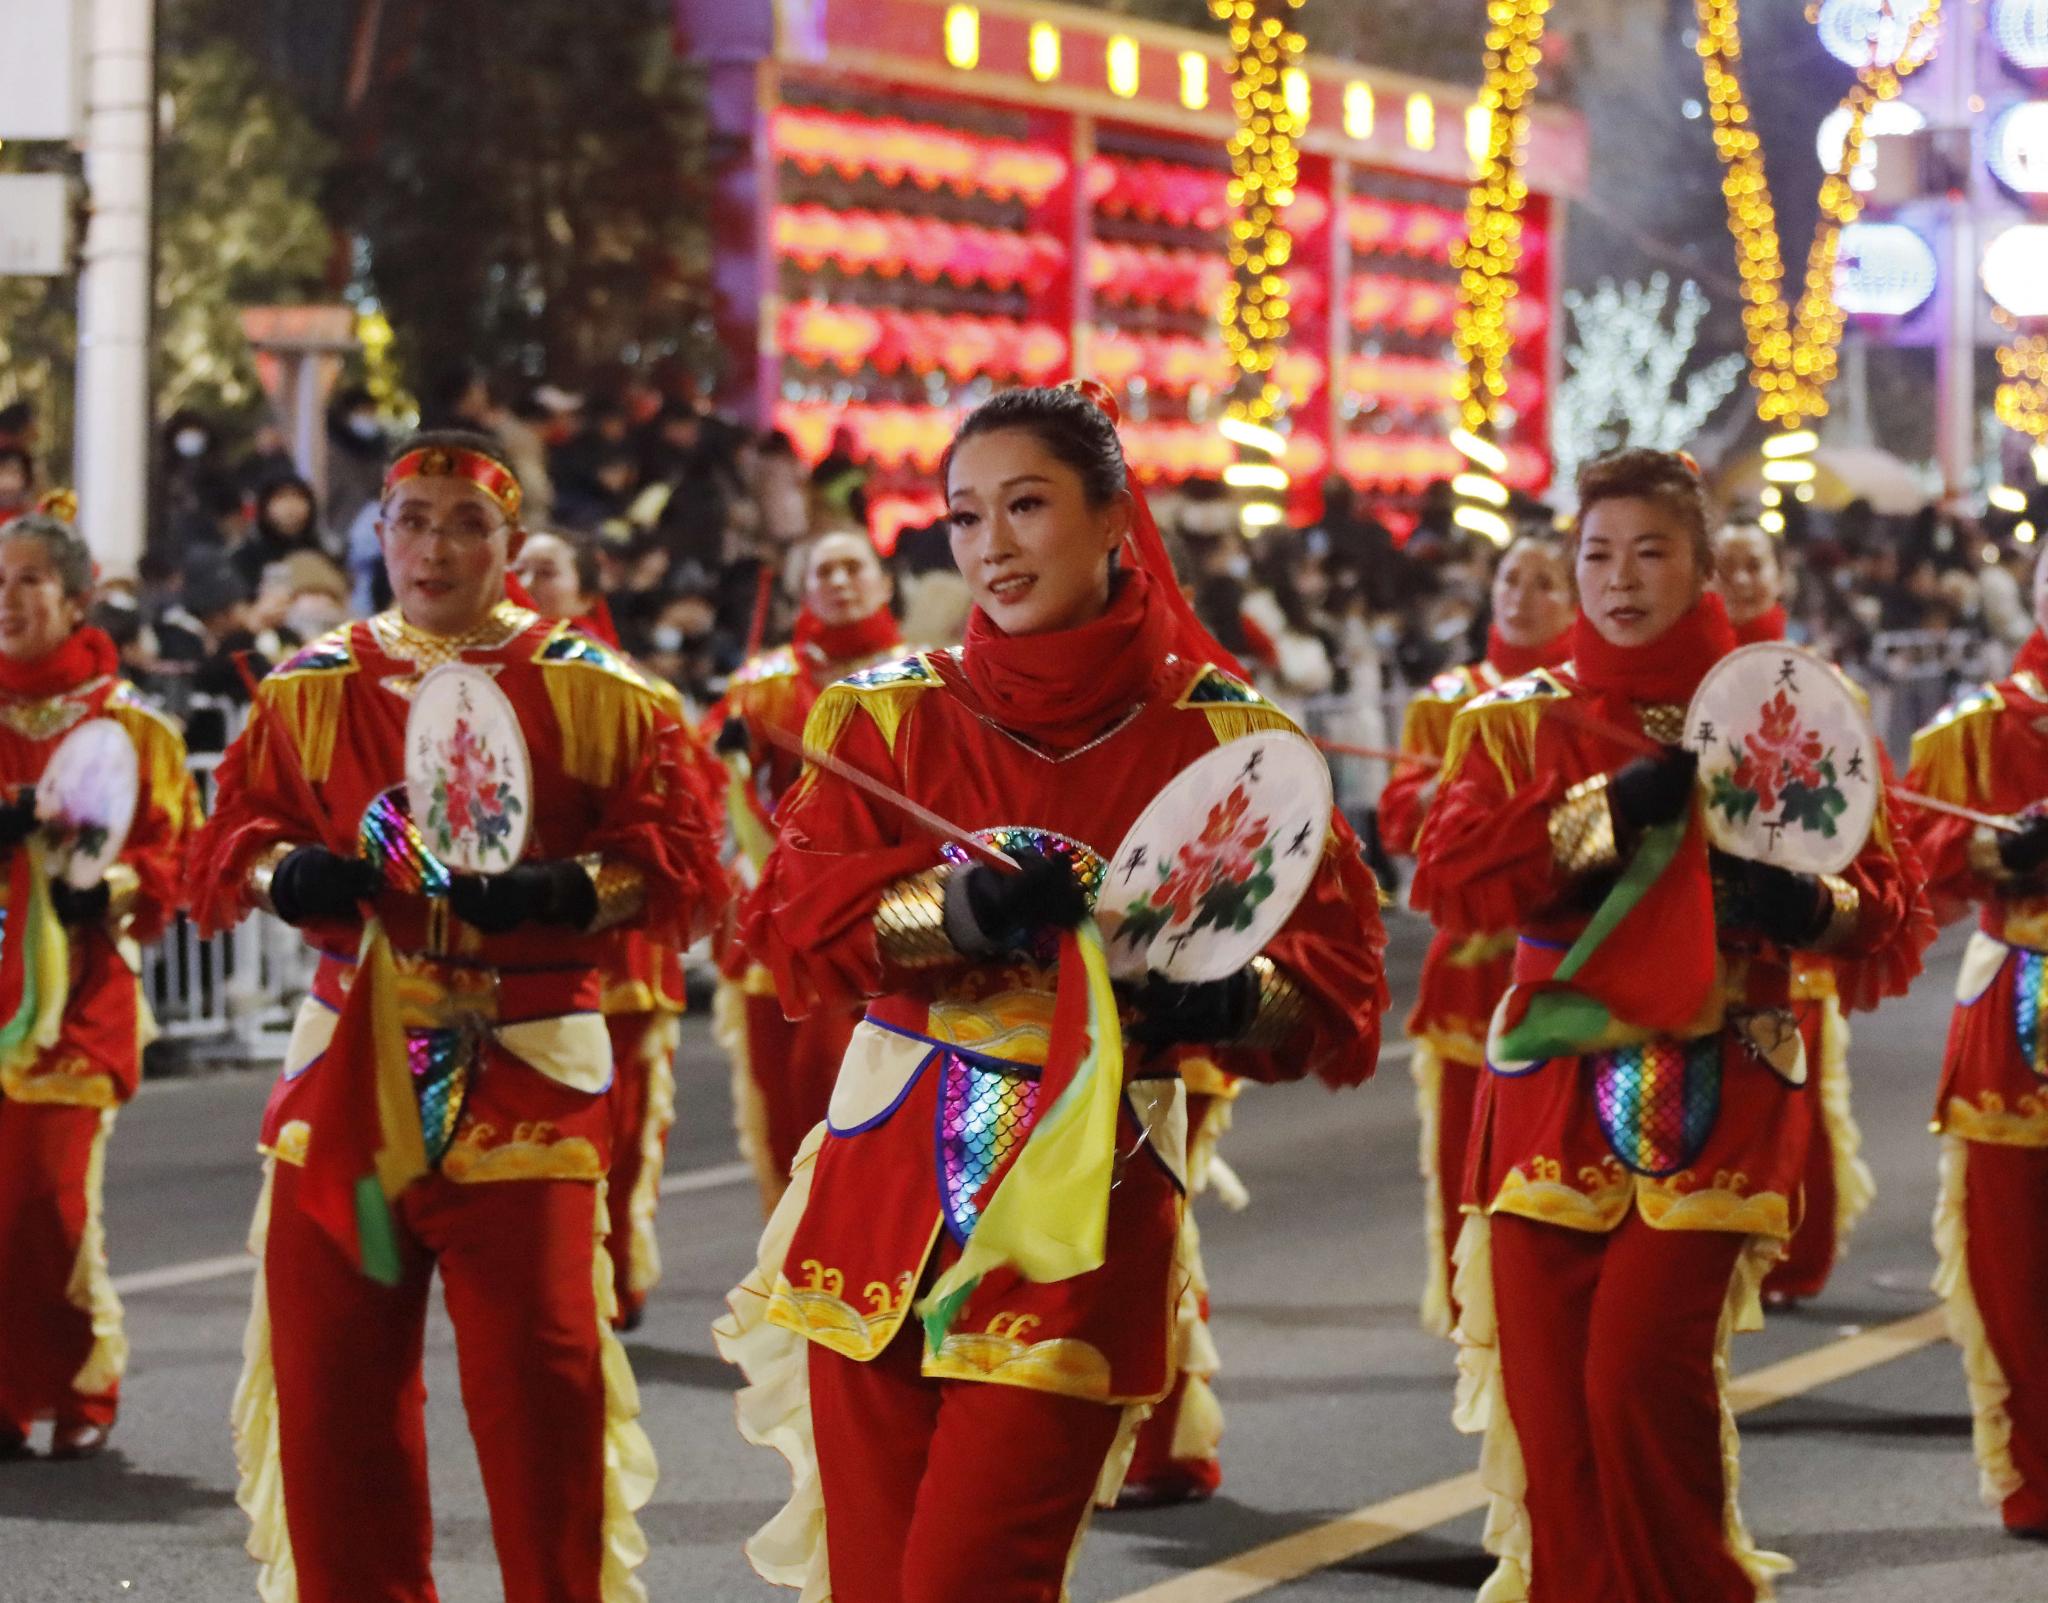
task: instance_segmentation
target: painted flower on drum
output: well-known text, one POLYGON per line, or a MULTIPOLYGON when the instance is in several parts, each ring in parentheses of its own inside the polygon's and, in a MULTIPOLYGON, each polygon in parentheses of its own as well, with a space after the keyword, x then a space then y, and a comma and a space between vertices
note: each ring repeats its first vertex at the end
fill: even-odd
POLYGON ((1135 944, 1149 941, 1164 928, 1193 934, 1207 928, 1242 929, 1250 925, 1258 907, 1272 894, 1275 884, 1271 870, 1275 853, 1270 819, 1250 816, 1250 796, 1241 784, 1222 801, 1211 807, 1201 834, 1180 844, 1171 862, 1160 865, 1158 882, 1126 907, 1117 939, 1135 944))
POLYGON ((1759 709, 1757 725, 1729 747, 1732 766, 1713 773, 1707 802, 1733 821, 1747 822, 1757 814, 1765 825, 1800 827, 1833 838, 1836 820, 1848 803, 1838 784, 1833 752, 1818 733, 1803 726, 1796 703, 1782 689, 1759 709))

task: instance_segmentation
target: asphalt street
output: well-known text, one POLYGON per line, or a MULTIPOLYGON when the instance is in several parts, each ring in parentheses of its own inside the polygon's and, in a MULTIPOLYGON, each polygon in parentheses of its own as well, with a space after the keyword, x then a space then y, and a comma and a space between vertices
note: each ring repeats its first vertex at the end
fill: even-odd
MULTIPOLYGON (((1076 1603, 1209 1603, 1264 1594, 1284 1603, 1363 1598, 1439 1603, 1471 1596, 1488 1572, 1468 1481, 1477 1446, 1451 1429, 1452 1349, 1418 1330, 1413 1312, 1423 1266, 1413 1096, 1397 1033, 1375 1083, 1340 1097, 1313 1086, 1249 1090, 1224 1150, 1253 1193, 1247 1212, 1204 1208, 1227 1424, 1225 1487, 1207 1506, 1101 1517, 1075 1578, 1076 1603), (1361 1509, 1366 1516, 1303 1538, 1361 1509)), ((1888 1362, 1845 1340, 1927 1311, 1937 1145, 1925 1129, 1960 944, 1950 935, 1915 995, 1855 1024, 1856 1105, 1881 1193, 1826 1297, 1737 1342, 1738 1376, 1814 1353, 1819 1362, 1772 1371, 1793 1395, 1744 1416, 1743 1501, 1757 1539, 1798 1562, 1780 1596, 1878 1603, 2032 1603, 2048 1597, 2048 1549, 2012 1542, 1977 1500, 1964 1387, 1954 1350, 1911 1326, 1888 1362)), ((126 1300, 134 1357, 113 1449, 94 1463, 0 1465, 0 1599, 7 1603, 208 1603, 255 1596, 226 1430, 250 1283, 240 1249, 259 1182, 253 1142, 267 1075, 228 1071, 149 1086, 123 1116, 110 1152, 107 1210, 111 1259, 126 1300)), ((741 1443, 732 1422, 733 1373, 715 1357, 707 1329, 750 1257, 759 1219, 753 1187, 734 1163, 725 1068, 700 1018, 686 1027, 680 1109, 660 1230, 667 1277, 630 1347, 663 1477, 642 1521, 654 1551, 642 1574, 655 1603, 713 1603, 784 1596, 753 1577, 739 1543, 780 1504, 786 1484, 779 1458, 741 1443)), ((447 1603, 480 1603, 499 1594, 484 1507, 455 1384, 450 1331, 437 1309, 428 1373, 440 1584, 447 1603)), ((1393 964, 1397 1010, 1410 998, 1425 932, 1397 918, 1393 964)))

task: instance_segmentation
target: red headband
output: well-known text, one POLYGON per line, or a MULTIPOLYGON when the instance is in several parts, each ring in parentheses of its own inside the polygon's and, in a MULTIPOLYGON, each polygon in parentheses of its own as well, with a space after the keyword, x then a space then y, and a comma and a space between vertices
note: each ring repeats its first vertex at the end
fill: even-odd
POLYGON ((381 494, 387 498, 401 483, 420 477, 458 477, 483 490, 504 512, 508 520, 516 520, 523 496, 517 479, 507 468, 481 452, 458 446, 431 445, 408 451, 394 462, 385 476, 381 494))

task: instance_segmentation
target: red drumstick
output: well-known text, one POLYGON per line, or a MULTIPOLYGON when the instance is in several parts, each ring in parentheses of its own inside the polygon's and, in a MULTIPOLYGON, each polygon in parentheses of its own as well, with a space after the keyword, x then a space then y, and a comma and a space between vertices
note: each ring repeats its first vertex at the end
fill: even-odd
POLYGON ((1913 806, 1966 820, 2002 833, 2018 834, 2023 832, 2022 827, 2011 819, 1998 816, 1930 796, 1918 791, 1893 786, 1888 788, 1890 795, 1913 806))
POLYGON ((958 844, 986 864, 1009 871, 1017 871, 1020 865, 1005 853, 979 840, 966 830, 849 763, 803 743, 799 737, 770 725, 765 731, 772 742, 904 813, 931 833, 958 844))
POLYGON ((1441 768, 1444 759, 1423 753, 1339 742, 1318 738, 1313 742, 1321 751, 1333 755, 1411 764, 1429 768, 1441 768))

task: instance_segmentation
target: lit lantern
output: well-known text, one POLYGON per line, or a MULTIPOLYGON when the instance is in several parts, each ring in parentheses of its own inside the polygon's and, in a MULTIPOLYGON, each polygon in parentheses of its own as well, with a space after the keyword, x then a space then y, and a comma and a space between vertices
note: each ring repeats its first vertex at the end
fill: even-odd
POLYGON ((1999 181, 2017 193, 2032 195, 2048 194, 2048 100, 2015 103, 1998 114, 1988 130, 1988 164, 1999 181))
POLYGON ((1427 94, 1418 92, 1408 96, 1405 112, 1405 127, 1407 143, 1414 149, 1425 151, 1433 149, 1436 141, 1436 120, 1434 103, 1427 94))
POLYGON ((2048 224, 2020 224, 2009 228, 1992 240, 1984 252, 1981 270, 1983 285, 1995 304, 2018 319, 2048 317, 2048 272, 2042 271, 2042 264, 2048 261, 2048 224))
MULTIPOLYGON (((1866 141, 1861 159, 1849 175, 1851 186, 1858 192, 1870 192, 1876 180, 1880 138, 1910 134, 1926 127, 1925 114, 1902 99, 1881 101, 1870 107, 1865 119, 1866 141)), ((1817 157, 1823 170, 1833 174, 1841 163, 1852 114, 1847 106, 1839 106, 1822 120, 1816 138, 1817 157)))
POLYGON ((943 26, 945 55, 950 65, 961 70, 972 70, 979 62, 979 15, 976 6, 955 3, 946 10, 943 26))
POLYGON ((1354 81, 1347 84, 1344 93, 1344 125, 1347 136, 1355 140, 1366 140, 1372 137, 1375 120, 1375 96, 1370 84, 1354 81))
POLYGON ((1208 101, 1209 62, 1205 53, 1200 51, 1186 51, 1181 53, 1178 59, 1180 81, 1179 92, 1181 104, 1187 109, 1199 111, 1206 108, 1208 101))
POLYGON ((1046 22, 1032 23, 1028 36, 1028 64, 1033 78, 1040 83, 1050 82, 1059 76, 1061 57, 1061 41, 1058 28, 1046 22))
POLYGON ((1902 224, 1887 222, 1857 222, 1846 225, 1840 232, 1835 280, 1835 298, 1842 311, 1852 315, 1892 317, 1905 316, 1926 302, 1936 287, 1939 266, 1933 250, 1917 232, 1902 224))
POLYGON ((1995 0, 1990 25, 1998 49, 2013 64, 2027 71, 2048 70, 2048 0, 1995 0))
POLYGON ((1135 38, 1127 35, 1114 35, 1108 42, 1106 54, 1107 82, 1112 92, 1122 98, 1135 98, 1139 87, 1139 46, 1135 38))
POLYGON ((1932 57, 1940 32, 1938 22, 1913 32, 1918 20, 1934 7, 1935 0, 1839 0, 1821 0, 1817 22, 1820 38, 1827 51, 1852 68, 1873 65, 1889 68, 1908 62, 1917 66, 1932 57))

